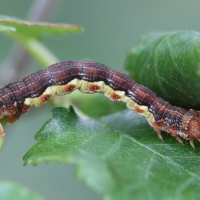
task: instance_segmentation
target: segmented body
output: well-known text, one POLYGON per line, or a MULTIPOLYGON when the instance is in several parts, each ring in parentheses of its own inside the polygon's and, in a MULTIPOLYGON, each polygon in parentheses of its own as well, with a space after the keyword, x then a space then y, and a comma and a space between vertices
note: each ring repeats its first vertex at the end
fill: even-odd
MULTIPOLYGON (((144 86, 138 84, 131 78, 127 75, 119 71, 111 69, 104 65, 96 62, 88 61, 67 61, 54 64, 45 69, 36 72, 29 75, 22 80, 8 85, 1 89, 0 90, 0 119, 4 117, 9 118, 10 123, 19 119, 20 115, 26 113, 33 105, 37 107, 47 102, 54 94, 61 95, 66 94, 78 89, 82 92, 93 93, 103 93, 108 98, 113 101, 120 101, 125 103, 128 108, 145 117, 149 123, 157 133, 162 140, 161 131, 164 131, 169 133, 182 143, 181 138, 189 140, 194 149, 193 140, 200 138, 200 116, 198 112, 191 110, 188 111, 182 108, 173 106, 171 104, 156 96, 156 94, 144 86)), ((3 128, 1 127, 0 135, 4 136, 3 128)))

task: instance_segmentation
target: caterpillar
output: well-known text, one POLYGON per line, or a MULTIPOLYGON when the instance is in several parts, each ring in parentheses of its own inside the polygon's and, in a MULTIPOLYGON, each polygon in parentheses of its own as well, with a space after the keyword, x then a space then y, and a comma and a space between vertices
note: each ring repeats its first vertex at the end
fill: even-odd
MULTIPOLYGON (((20 81, 9 84, 1 89, 0 90, 0 119, 7 118, 12 123, 19 119, 21 115, 27 112, 33 105, 37 107, 49 101, 49 100, 54 94, 61 95, 67 94, 77 89, 85 93, 103 93, 108 98, 113 101, 120 101, 126 104, 128 108, 145 117, 148 122, 157 133, 158 137, 163 140, 161 133, 163 131, 168 133, 177 139, 177 141, 183 144, 182 139, 189 140, 192 147, 195 149, 194 144, 194 140, 200 141, 200 114, 196 111, 192 110, 186 110, 180 107, 173 106, 168 102, 156 96, 156 94, 143 85, 138 84, 131 78, 127 75, 119 71, 110 68, 97 62, 87 61, 67 61, 54 64, 45 69, 39 70, 29 75, 20 81)), ((5 136, 5 134, 2 126, 0 123, 0 136, 5 136)))

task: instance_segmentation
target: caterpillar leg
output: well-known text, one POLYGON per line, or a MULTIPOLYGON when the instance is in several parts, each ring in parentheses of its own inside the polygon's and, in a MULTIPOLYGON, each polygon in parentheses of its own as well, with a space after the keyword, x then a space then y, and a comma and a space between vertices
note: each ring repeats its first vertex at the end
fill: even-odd
POLYGON ((153 127, 154 131, 156 131, 159 138, 163 141, 163 138, 161 134, 161 130, 155 127, 153 127))
POLYGON ((175 137, 177 141, 183 145, 184 145, 184 144, 180 137, 178 136, 175 137))
POLYGON ((190 139, 190 145, 191 145, 193 149, 195 149, 194 142, 193 144, 194 140, 192 139, 190 139))

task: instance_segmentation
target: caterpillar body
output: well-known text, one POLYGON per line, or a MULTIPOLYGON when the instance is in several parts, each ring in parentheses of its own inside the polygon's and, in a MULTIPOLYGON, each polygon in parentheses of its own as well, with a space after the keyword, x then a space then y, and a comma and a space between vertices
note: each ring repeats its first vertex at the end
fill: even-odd
MULTIPOLYGON (((179 142, 183 144, 182 139, 189 140, 192 147, 195 148, 193 142, 195 140, 200 140, 200 115, 197 111, 191 110, 186 110, 180 107, 173 106, 168 102, 156 96, 156 94, 143 85, 138 84, 131 78, 127 75, 119 71, 110 68, 97 62, 87 61, 67 61, 54 64, 45 69, 40 70, 27 76, 23 80, 9 84, 0 90, 0 119, 4 118, 8 118, 11 123, 19 119, 21 115, 27 112, 33 105, 37 107, 47 102, 54 94, 61 95, 67 94, 77 89, 78 89, 82 92, 91 93, 103 93, 108 98, 113 101, 120 101, 125 103, 128 108, 145 117, 150 125, 157 133, 159 138, 162 139, 161 130, 169 133, 176 138, 179 142)), ((0 136, 4 136, 5 134, 2 126, 0 123, 0 136)))

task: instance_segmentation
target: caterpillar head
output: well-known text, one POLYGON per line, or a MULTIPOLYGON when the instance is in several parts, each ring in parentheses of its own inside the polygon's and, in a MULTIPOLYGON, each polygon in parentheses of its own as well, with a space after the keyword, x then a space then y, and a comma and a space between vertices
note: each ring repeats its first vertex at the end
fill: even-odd
POLYGON ((191 119, 188 125, 188 135, 190 139, 200 139, 200 114, 195 118, 191 119))

